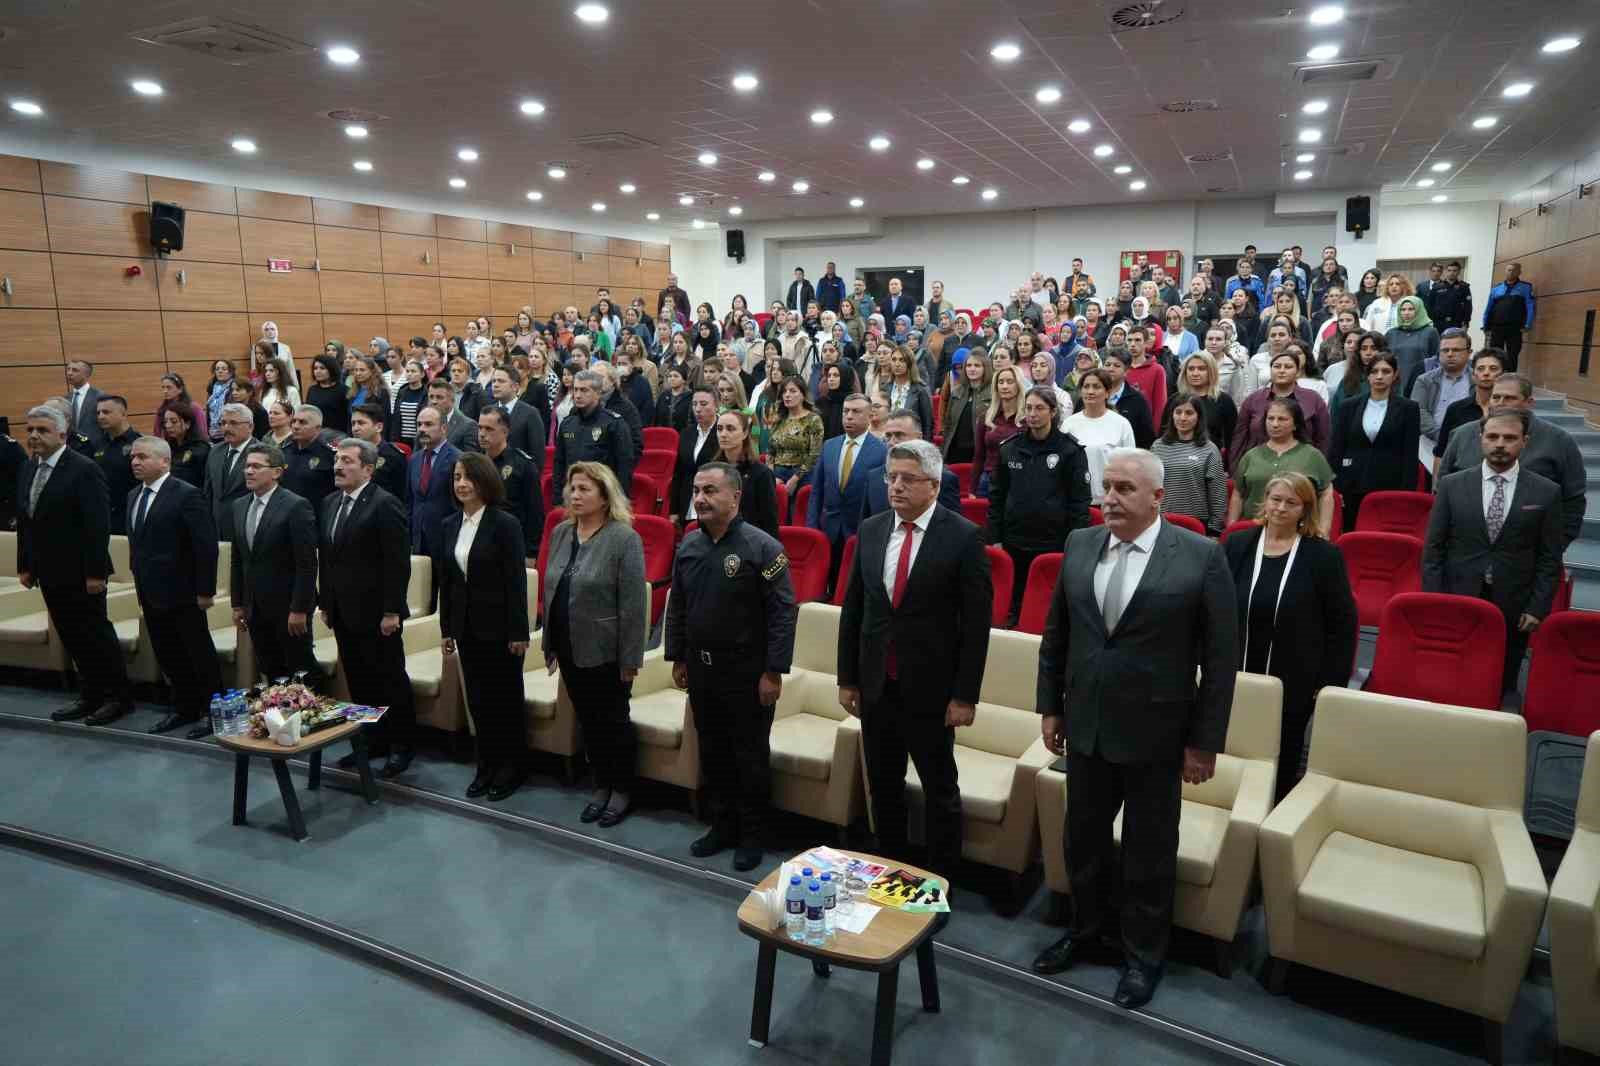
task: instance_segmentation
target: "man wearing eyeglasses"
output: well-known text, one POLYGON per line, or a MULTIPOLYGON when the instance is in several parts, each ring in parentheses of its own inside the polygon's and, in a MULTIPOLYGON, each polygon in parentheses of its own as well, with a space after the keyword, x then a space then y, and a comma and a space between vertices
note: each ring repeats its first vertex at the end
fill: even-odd
POLYGON ((248 494, 245 484, 243 462, 244 450, 257 442, 252 435, 254 421, 250 407, 232 403, 223 406, 219 420, 223 444, 211 449, 207 461, 204 482, 204 493, 216 524, 220 541, 231 542, 235 539, 232 521, 234 502, 248 494))
MULTIPOLYGON (((920 422, 916 414, 902 407, 889 412, 883 422, 882 438, 890 448, 907 441, 924 439, 920 422)), ((871 479, 866 486, 866 495, 863 501, 861 517, 863 521, 873 515, 889 509, 889 476, 886 469, 883 479, 871 479)), ((948 466, 943 467, 937 501, 939 505, 959 513, 961 494, 959 479, 948 466)))

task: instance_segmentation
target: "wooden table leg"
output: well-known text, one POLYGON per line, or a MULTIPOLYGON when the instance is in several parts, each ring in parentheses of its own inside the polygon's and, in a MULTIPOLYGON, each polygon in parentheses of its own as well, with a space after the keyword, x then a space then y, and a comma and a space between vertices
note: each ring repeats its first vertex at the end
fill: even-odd
POLYGON ((302 841, 308 836, 304 820, 285 759, 272 759, 272 764, 282 800, 288 816, 291 833, 295 841, 302 841))
POLYGON ((821 978, 829 978, 831 975, 831 969, 830 965, 826 960, 820 959, 814 959, 812 964, 814 976, 821 978))
POLYGON ((233 811, 233 825, 238 826, 246 825, 246 812, 250 755, 241 752, 235 754, 235 765, 233 811))
POLYGON ((311 753, 308 759, 308 790, 318 790, 320 786, 320 781, 322 765, 322 748, 311 753))
POLYGON ((898 964, 879 973, 871 1054, 871 1066, 889 1066, 891 1057, 898 983, 898 964))
POLYGON ((925 1011, 935 1013, 940 1012, 940 1004, 937 971, 932 937, 924 940, 917 950, 917 959, 923 1006, 925 1011))
POLYGON ((762 942, 759 947, 749 1043, 755 1047, 764 1047, 768 1039, 771 1009, 775 978, 776 946, 762 942))
POLYGON ((357 767, 364 795, 369 805, 375 803, 378 798, 376 783, 371 769, 366 732, 366 728, 362 727, 352 734, 352 747, 356 757, 357 767))

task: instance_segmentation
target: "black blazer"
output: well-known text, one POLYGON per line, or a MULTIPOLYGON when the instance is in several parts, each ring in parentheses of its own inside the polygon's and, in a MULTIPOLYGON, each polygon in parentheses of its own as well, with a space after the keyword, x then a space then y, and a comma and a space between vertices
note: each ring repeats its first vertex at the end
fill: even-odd
POLYGON ((1440 478, 1426 538, 1422 562, 1422 590, 1478 597, 1486 571, 1493 574, 1493 602, 1511 619, 1525 612, 1543 619, 1551 609, 1564 546, 1560 490, 1553 481, 1520 467, 1515 490, 1507 505, 1505 521, 1498 539, 1490 543, 1484 511, 1481 464, 1440 478))
POLYGON ((34 515, 28 515, 28 501, 39 460, 31 459, 23 465, 18 477, 18 573, 30 573, 38 585, 70 587, 81 594, 88 578, 108 579, 113 570, 109 553, 110 511, 105 475, 97 463, 68 446, 63 449, 40 496, 34 515))
POLYGON ((714 459, 721 451, 714 424, 703 445, 697 453, 694 449, 699 427, 691 421, 689 425, 679 430, 679 445, 670 499, 670 515, 684 520, 689 505, 692 500, 693 478, 700 467, 714 459))
POLYGON ((857 530, 858 546, 850 574, 840 576, 849 583, 839 625, 838 685, 859 688, 867 708, 881 698, 886 680, 885 663, 889 641, 894 641, 903 707, 910 713, 942 719, 951 699, 977 704, 987 658, 993 591, 988 558, 977 527, 958 513, 936 506, 908 579, 899 609, 892 605, 883 578, 889 536, 897 518, 891 510, 863 521, 857 530))
POLYGON ((434 559, 434 573, 438 575, 441 631, 445 638, 501 642, 528 641, 530 632, 527 605, 527 582, 524 534, 515 517, 500 508, 487 507, 481 513, 480 525, 469 553, 468 574, 463 574, 455 559, 455 545, 461 531, 463 514, 459 509, 445 519, 440 548, 434 559))
POLYGON ((316 518, 310 503, 280 486, 272 495, 260 519, 253 545, 248 544, 246 535, 248 512, 256 497, 250 493, 232 503, 232 523, 237 532, 232 553, 230 590, 233 604, 248 611, 252 622, 263 619, 281 622, 289 613, 309 613, 316 605, 317 555, 318 538, 316 518))
POLYGON ((777 511, 776 480, 771 468, 759 462, 744 462, 737 465, 741 473, 742 489, 740 507, 740 518, 778 540, 780 519, 777 511))
POLYGON ((813 284, 808 280, 791 281, 786 294, 785 307, 791 310, 798 308, 799 313, 804 314, 809 303, 815 300, 815 290, 813 284))
MULTIPOLYGON (((170 474, 147 508, 143 522, 131 530, 129 537, 131 566, 141 606, 148 611, 197 606, 197 597, 216 595, 219 547, 216 529, 202 491, 170 474)), ((128 494, 126 506, 130 524, 137 514, 137 504, 145 488, 142 484, 128 494)))
MULTIPOLYGON (((1148 449, 1154 441, 1155 435, 1150 405, 1138 388, 1125 382, 1119 398, 1112 408, 1129 421, 1138 448, 1148 449)), ((1218 442, 1219 449, 1225 446, 1226 442, 1218 442)))
MULTIPOLYGON (((1284 682, 1283 715, 1310 717, 1318 691, 1324 687, 1345 687, 1352 672, 1358 636, 1358 616, 1342 554, 1333 544, 1320 538, 1301 538, 1293 567, 1285 577, 1274 626, 1269 673, 1284 682)), ((1264 531, 1259 528, 1229 537, 1223 545, 1236 590, 1239 634, 1239 667, 1244 669, 1250 590, 1256 550, 1264 531)), ((1297 758, 1296 753, 1280 753, 1280 758, 1297 758)))
POLYGON ((347 494, 337 489, 322 501, 319 517, 319 599, 332 627, 377 634, 384 615, 393 614, 404 620, 409 614, 406 595, 411 573, 408 521, 402 504, 373 480, 362 490, 334 537, 334 520, 347 494))
POLYGON ((1370 398, 1341 404, 1333 421, 1328 459, 1335 475, 1335 487, 1343 494, 1360 493, 1382 490, 1412 490, 1416 486, 1420 432, 1420 408, 1417 402, 1392 392, 1376 439, 1369 440, 1361 424, 1370 398))

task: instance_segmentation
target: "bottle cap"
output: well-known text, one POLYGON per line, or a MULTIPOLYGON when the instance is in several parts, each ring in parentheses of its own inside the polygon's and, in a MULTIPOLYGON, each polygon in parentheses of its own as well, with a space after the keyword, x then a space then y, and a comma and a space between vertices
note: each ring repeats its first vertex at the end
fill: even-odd
POLYGON ((789 884, 794 885, 799 885, 801 882, 801 878, 798 876, 791 876, 789 884))
POLYGON ((831 872, 824 872, 821 876, 820 880, 824 882, 831 882, 833 878, 831 872))
POLYGON ((811 881, 809 887, 812 890, 820 890, 820 884, 816 881, 811 881))
POLYGON ((814 874, 813 868, 809 867, 804 867, 802 871, 803 876, 808 879, 812 878, 814 874))

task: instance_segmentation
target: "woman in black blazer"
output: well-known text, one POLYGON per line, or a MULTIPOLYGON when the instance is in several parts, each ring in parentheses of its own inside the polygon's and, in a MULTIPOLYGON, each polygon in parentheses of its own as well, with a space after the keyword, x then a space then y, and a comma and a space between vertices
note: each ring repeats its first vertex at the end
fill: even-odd
POLYGON ((524 533, 517 519, 498 505, 504 498, 504 484, 492 462, 480 453, 463 453, 454 467, 453 489, 460 508, 444 521, 442 543, 432 565, 439 580, 439 610, 444 652, 458 656, 476 733, 478 770, 466 794, 474 798, 487 792, 490 801, 502 800, 515 792, 527 778, 524 715, 523 660, 530 643, 524 533))
POLYGON ((715 430, 719 447, 715 460, 735 465, 740 470, 742 486, 739 511, 741 518, 777 539, 779 535, 775 476, 769 468, 761 462, 752 431, 752 417, 747 411, 725 410, 718 415, 715 430))
POLYGON ((1316 487, 1300 473, 1283 473, 1268 481, 1259 529, 1230 536, 1223 544, 1236 587, 1241 639, 1241 670, 1278 677, 1283 684, 1282 728, 1275 796, 1280 801, 1297 781, 1307 728, 1320 688, 1346 686, 1353 666, 1357 635, 1357 613, 1341 553, 1325 538, 1319 525, 1316 487))
POLYGON ((1330 430, 1329 462, 1335 474, 1335 487, 1344 497, 1344 529, 1355 529, 1361 503, 1367 493, 1382 490, 1416 490, 1420 428, 1420 406, 1398 392, 1398 358, 1385 350, 1377 353, 1367 371, 1370 396, 1342 404, 1330 430))

